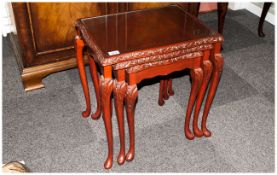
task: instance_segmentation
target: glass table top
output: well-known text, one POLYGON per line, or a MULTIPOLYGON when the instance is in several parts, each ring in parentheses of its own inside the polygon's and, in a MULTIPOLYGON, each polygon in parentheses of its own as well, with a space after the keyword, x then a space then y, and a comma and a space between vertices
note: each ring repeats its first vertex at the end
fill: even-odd
POLYGON ((88 18, 79 19, 79 24, 77 24, 77 28, 82 26, 81 34, 86 29, 86 36, 83 40, 93 40, 93 42, 101 52, 104 58, 131 52, 177 43, 218 35, 218 33, 211 30, 196 18, 176 5, 166 6, 166 7, 134 11, 88 18))

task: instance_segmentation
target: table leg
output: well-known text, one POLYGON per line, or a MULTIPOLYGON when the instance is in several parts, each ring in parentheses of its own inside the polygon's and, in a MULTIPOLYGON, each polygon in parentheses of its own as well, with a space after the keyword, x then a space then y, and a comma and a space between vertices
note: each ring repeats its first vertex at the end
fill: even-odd
POLYGON ((101 115, 100 93, 99 84, 99 80, 97 72, 97 68, 94 60, 89 54, 87 54, 89 59, 89 65, 91 76, 94 86, 96 98, 97 104, 97 108, 95 113, 91 115, 92 119, 99 119, 101 115))
POLYGON ((135 105, 138 94, 137 86, 136 84, 134 85, 128 85, 127 89, 126 100, 126 101, 127 119, 129 128, 130 146, 129 150, 126 156, 126 160, 129 161, 133 160, 135 152, 135 136, 134 119, 135 105))
POLYGON ((192 69, 191 68, 190 73, 192 80, 192 86, 188 103, 186 115, 185 124, 185 136, 190 140, 194 139, 194 135, 193 134, 190 130, 189 127, 191 115, 195 101, 197 95, 200 87, 202 83, 203 76, 203 72, 202 68, 198 68, 196 69, 192 69))
MULTIPOLYGON (((197 137, 199 137, 203 136, 203 132, 198 128, 198 118, 201 107, 206 91, 211 75, 213 66, 212 67, 212 62, 209 60, 204 60, 203 63, 203 73, 204 71, 203 77, 203 81, 198 94, 194 111, 193 126, 194 135, 197 137)), ((206 52, 204 56, 205 57, 209 58, 209 52, 206 52)))
POLYGON ((165 105, 164 104, 164 100, 163 96, 165 87, 164 86, 164 80, 160 80, 159 95, 158 104, 161 106, 165 105))
POLYGON ((82 52, 84 47, 84 43, 82 39, 78 36, 76 36, 75 39, 75 48, 76 52, 77 64, 80 76, 81 82, 83 89, 86 102, 86 110, 82 112, 82 116, 86 118, 87 117, 90 115, 91 111, 91 106, 89 92, 88 84, 85 70, 83 58, 83 52, 82 52))
POLYGON ((168 81, 168 92, 169 96, 173 96, 174 94, 174 92, 172 86, 172 80, 171 77, 168 81))
POLYGON ((209 90, 206 101, 203 114, 201 126, 204 136, 209 137, 211 136, 211 132, 207 129, 206 124, 207 119, 209 111, 211 107, 219 81, 223 68, 224 61, 222 56, 220 53, 216 53, 218 54, 215 54, 212 60, 214 68, 212 74, 211 82, 210 85, 209 90))
POLYGON ((117 79, 118 81, 115 82, 114 91, 114 97, 115 103, 116 113, 118 124, 119 133, 120 141, 120 151, 118 155, 117 160, 118 164, 121 165, 125 162, 125 141, 124 122, 124 100, 127 89, 127 83, 124 81, 119 81, 118 77, 117 79))
POLYGON ((104 167, 104 168, 109 169, 112 167, 113 161, 113 137, 112 132, 111 113, 111 95, 113 88, 113 81, 111 78, 107 78, 101 77, 101 85, 100 89, 101 95, 101 103, 103 111, 103 118, 105 126, 108 144, 108 156, 105 162, 104 167))
POLYGON ((163 96, 164 100, 168 100, 169 99, 168 88, 168 84, 169 80, 167 79, 165 79, 164 82, 164 87, 163 96))

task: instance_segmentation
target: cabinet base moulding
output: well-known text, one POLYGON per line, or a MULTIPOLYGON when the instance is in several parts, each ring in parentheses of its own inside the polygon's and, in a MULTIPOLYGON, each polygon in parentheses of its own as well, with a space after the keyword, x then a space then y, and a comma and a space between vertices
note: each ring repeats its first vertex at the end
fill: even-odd
MULTIPOLYGON (((21 76, 22 81, 25 92, 38 89, 43 88, 45 87, 42 81, 42 79, 51 74, 54 73, 65 70, 69 69, 74 68, 77 66, 76 62, 76 58, 70 58, 66 60, 59 61, 52 63, 37 66, 25 67, 23 65, 17 41, 16 42, 16 37, 13 33, 12 35, 11 33, 10 38, 17 62, 21 76)), ((86 65, 88 62, 86 56, 84 56, 86 65)))

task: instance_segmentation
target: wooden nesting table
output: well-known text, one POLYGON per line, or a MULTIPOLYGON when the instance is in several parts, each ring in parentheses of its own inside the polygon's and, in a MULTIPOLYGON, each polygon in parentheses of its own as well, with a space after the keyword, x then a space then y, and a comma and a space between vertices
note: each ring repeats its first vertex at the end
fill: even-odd
POLYGON ((91 115, 93 119, 98 119, 102 112, 107 135, 108 147, 108 156, 104 166, 107 170, 112 167, 113 159, 113 142, 111 116, 111 96, 113 92, 115 102, 115 106, 118 123, 120 142, 120 151, 117 160, 119 164, 123 164, 125 160, 130 161, 134 158, 135 147, 134 112, 136 100, 138 95, 137 84, 142 80, 165 75, 188 68, 190 70, 192 81, 192 86, 186 114, 185 127, 185 134, 188 139, 192 140, 195 136, 200 137, 204 135, 208 137, 212 135, 206 126, 206 121, 216 90, 223 67, 223 59, 220 53, 223 37, 216 32, 212 31, 208 28, 196 18, 188 13, 178 6, 174 5, 165 7, 121 13, 91 18, 85 18, 77 20, 76 24, 77 34, 75 41, 75 46, 77 58, 77 63, 83 88, 87 106, 86 110, 82 113, 83 117, 87 117, 91 114, 89 92, 82 54, 84 46, 86 46, 86 52, 88 56, 90 69, 95 89, 97 101, 97 111, 91 115), (125 156, 124 115, 124 101, 126 106, 130 140, 130 147, 128 152, 125 156), (203 114, 201 129, 197 126, 198 117, 202 102, 209 82, 210 86, 207 97, 203 114), (190 131, 189 124, 191 114, 194 106, 195 106, 193 121, 193 132, 190 131), (100 81, 98 80, 97 69, 98 64, 101 74, 100 81))

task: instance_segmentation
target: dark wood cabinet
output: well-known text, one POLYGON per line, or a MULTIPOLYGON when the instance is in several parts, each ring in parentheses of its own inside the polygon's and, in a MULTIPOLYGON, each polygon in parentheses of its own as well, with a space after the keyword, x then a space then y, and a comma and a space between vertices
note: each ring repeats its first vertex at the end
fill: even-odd
MULTIPOLYGON (((44 87, 41 80, 48 75, 53 73, 71 68, 76 67, 76 60, 74 50, 74 41, 75 33, 74 24, 77 18, 91 17, 113 13, 149 8, 165 6, 174 3, 94 3, 45 3, 12 3, 13 10, 16 24, 17 35, 11 35, 11 40, 17 56, 17 61, 20 68, 23 84, 26 91, 32 90, 44 87)), ((199 3, 177 3, 182 7, 194 15, 198 15, 199 3)))

